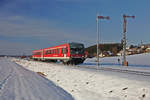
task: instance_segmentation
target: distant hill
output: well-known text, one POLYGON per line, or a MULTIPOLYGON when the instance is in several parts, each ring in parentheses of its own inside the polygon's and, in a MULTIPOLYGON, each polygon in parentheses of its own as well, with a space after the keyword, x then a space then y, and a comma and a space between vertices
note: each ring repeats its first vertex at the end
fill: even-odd
MULTIPOLYGON (((111 51, 115 56, 122 48, 122 47, 121 43, 106 43, 104 44, 99 44, 99 48, 100 52, 111 51)), ((90 54, 88 55, 95 56, 96 56, 97 50, 97 45, 95 45, 85 48, 85 52, 86 51, 90 54)))

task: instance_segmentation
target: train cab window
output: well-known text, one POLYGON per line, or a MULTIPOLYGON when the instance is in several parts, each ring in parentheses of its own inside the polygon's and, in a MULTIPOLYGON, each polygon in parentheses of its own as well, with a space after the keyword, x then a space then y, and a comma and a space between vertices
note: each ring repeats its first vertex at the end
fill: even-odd
POLYGON ((61 48, 61 54, 63 54, 63 48, 61 48))

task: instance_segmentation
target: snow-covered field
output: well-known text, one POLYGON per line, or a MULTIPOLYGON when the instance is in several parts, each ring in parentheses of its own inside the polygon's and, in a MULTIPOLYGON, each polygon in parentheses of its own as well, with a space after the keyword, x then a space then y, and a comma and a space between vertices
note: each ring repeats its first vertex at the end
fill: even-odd
MULTIPOLYGON (((136 67, 150 67, 150 53, 142 53, 144 54, 131 55, 127 56, 127 59, 129 66, 136 67)), ((110 57, 100 58, 100 63, 102 66, 106 66, 104 65, 109 66, 107 65, 116 66, 121 66, 122 60, 122 56, 118 56, 116 57, 110 57), (120 62, 118 62, 118 59, 120 59, 120 62)), ((88 65, 89 67, 89 65, 93 66, 91 65, 96 65, 96 58, 92 58, 94 59, 87 59, 84 63, 83 65, 88 65)))
POLYGON ((1 58, 0 59, 0 100, 74 100, 70 94, 69 94, 61 88, 57 86, 51 81, 46 79, 47 78, 42 77, 36 73, 28 70, 15 63, 10 61, 9 59, 1 58))
MULTIPOLYGON (((45 77, 52 81, 57 85, 61 87, 71 94, 75 99, 76 100, 150 100, 150 77, 148 76, 135 75, 131 74, 113 72, 98 70, 93 70, 77 67, 58 65, 59 64, 41 62, 22 60, 18 59, 14 59, 12 60, 30 70, 37 72, 41 72, 45 74, 45 77)), ((129 64, 149 66, 150 65, 149 58, 150 60, 150 55, 148 54, 144 54, 142 55, 138 55, 132 56, 128 56, 129 64)), ((116 67, 120 66, 117 61, 116 63, 112 62, 117 60, 116 56, 112 58, 106 58, 101 59, 101 63, 105 63, 104 66, 106 66, 111 67, 113 64, 113 67, 118 66, 116 67)), ((97 63, 92 59, 87 59, 83 65, 81 66, 85 65, 88 66, 88 63, 93 66, 97 63)))

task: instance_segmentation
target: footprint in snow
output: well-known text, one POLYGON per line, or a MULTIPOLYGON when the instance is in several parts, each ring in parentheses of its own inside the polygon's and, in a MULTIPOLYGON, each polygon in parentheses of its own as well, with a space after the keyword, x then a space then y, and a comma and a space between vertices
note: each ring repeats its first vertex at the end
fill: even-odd
POLYGON ((108 92, 111 93, 114 91, 112 90, 110 91, 108 92))
POLYGON ((89 82, 86 82, 86 84, 89 84, 89 82))
POLYGON ((144 98, 147 96, 144 94, 141 96, 144 98))
POLYGON ((121 90, 127 90, 129 88, 127 87, 126 87, 121 90))
POLYGON ((57 80, 58 83, 60 80, 57 80))

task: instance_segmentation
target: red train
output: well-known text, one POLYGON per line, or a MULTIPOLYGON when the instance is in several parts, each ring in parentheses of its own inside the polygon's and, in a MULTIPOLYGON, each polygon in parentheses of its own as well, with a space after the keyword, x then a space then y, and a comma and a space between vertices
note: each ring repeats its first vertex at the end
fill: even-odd
POLYGON ((83 63, 85 59, 84 49, 84 45, 80 43, 68 43, 64 44, 52 47, 42 49, 38 50, 36 50, 32 51, 32 58, 35 60, 50 61, 56 62, 58 60, 62 61, 65 64, 76 64, 74 65, 78 64, 83 63))

